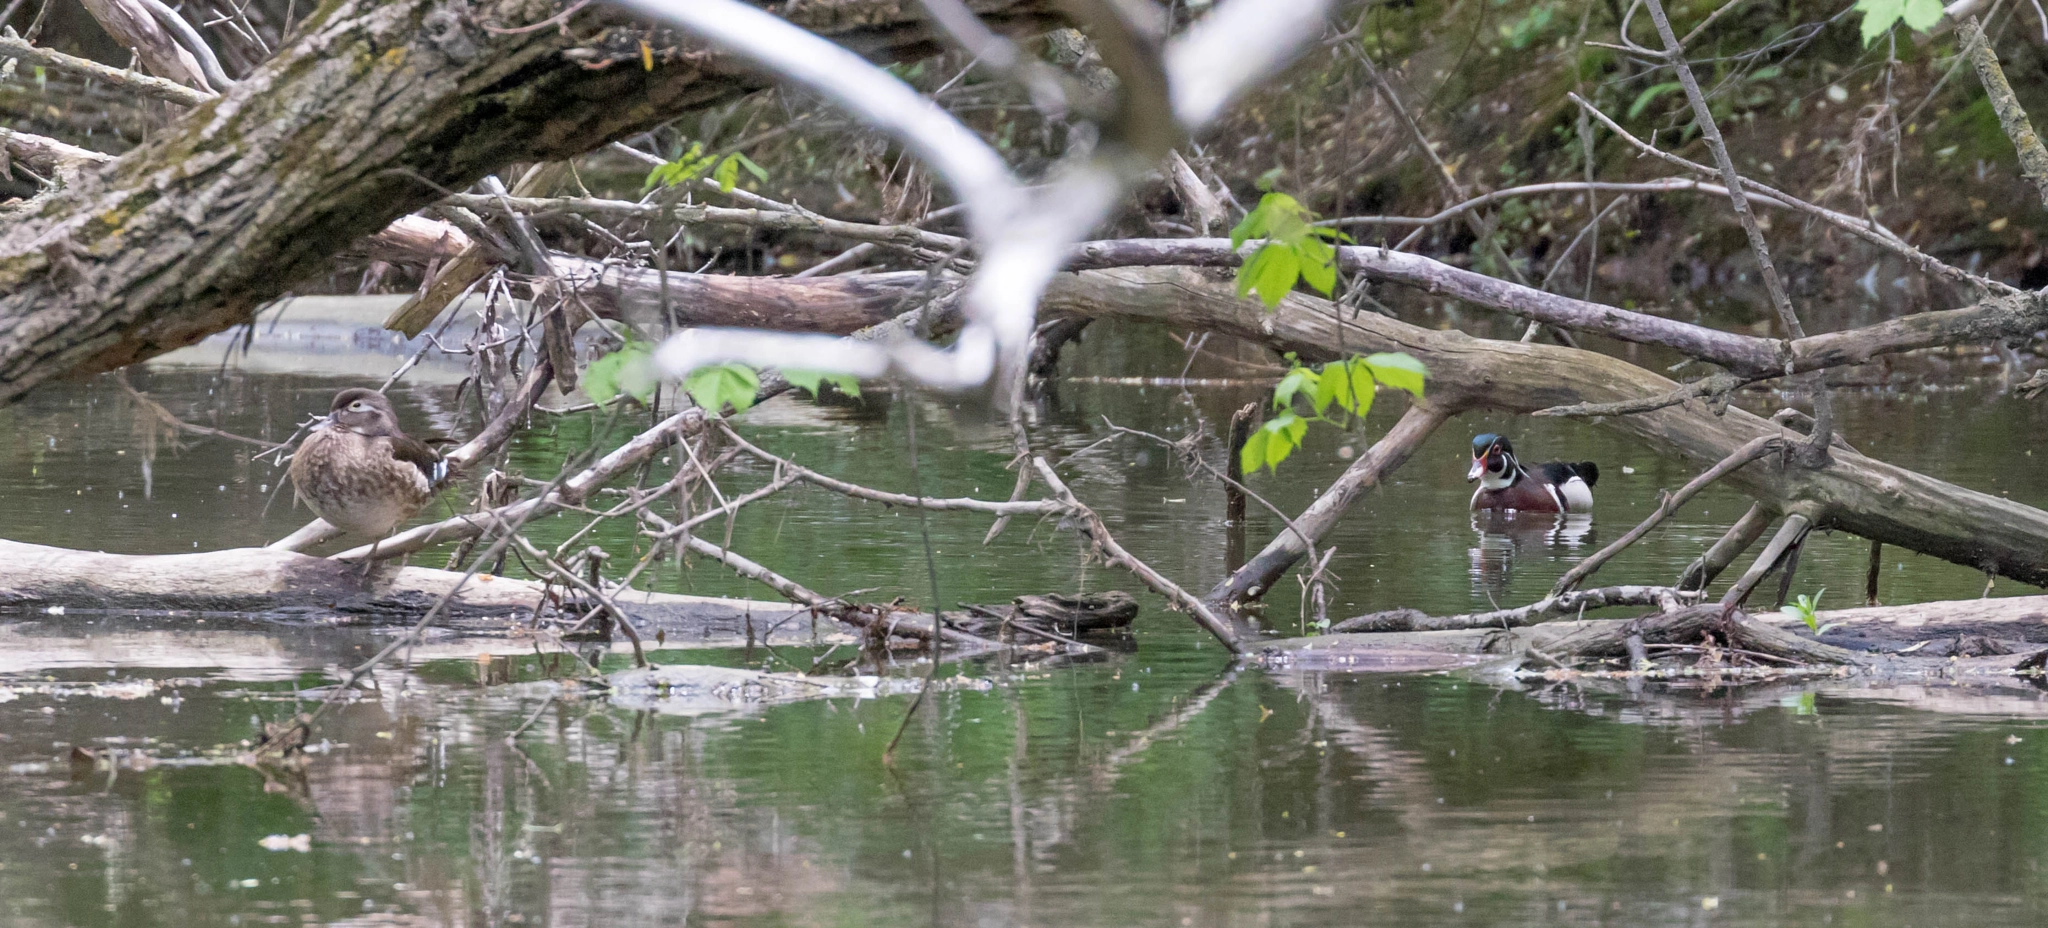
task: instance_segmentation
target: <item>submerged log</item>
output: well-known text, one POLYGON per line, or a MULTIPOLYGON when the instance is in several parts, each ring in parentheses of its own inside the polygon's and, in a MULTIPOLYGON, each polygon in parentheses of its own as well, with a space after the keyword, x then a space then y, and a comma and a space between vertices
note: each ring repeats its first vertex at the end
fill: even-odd
POLYGON ((1126 634, 1139 611, 1139 602, 1130 594, 1118 590, 1100 593, 1069 596, 1059 594, 1022 596, 1003 606, 968 606, 966 615, 948 614, 949 623, 958 629, 989 638, 997 638, 1016 631, 1040 631, 1067 638, 1126 634))

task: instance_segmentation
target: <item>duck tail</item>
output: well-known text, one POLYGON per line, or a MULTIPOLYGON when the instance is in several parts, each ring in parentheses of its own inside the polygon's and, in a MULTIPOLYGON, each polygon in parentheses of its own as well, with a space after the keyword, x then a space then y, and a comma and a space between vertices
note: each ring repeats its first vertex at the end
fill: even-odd
POLYGON ((1588 461, 1589 462, 1579 462, 1569 465, 1571 471, 1578 476, 1590 487, 1596 484, 1599 476, 1599 469, 1596 463, 1588 461))

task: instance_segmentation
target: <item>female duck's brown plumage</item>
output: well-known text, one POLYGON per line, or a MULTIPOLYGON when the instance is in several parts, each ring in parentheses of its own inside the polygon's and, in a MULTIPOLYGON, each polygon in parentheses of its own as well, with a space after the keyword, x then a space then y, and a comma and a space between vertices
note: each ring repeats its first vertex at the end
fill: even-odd
POLYGON ((297 496, 322 519, 345 531, 381 539, 413 517, 426 503, 446 473, 446 463, 428 446, 403 434, 387 398, 375 390, 356 388, 342 391, 334 399, 326 422, 315 429, 303 442, 291 461, 290 472, 297 496))

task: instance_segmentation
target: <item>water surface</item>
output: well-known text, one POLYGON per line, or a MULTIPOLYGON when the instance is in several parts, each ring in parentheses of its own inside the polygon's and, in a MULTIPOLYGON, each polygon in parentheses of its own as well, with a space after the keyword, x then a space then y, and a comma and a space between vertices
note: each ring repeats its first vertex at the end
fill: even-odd
MULTIPOLYGON (((1487 685, 1465 679, 1238 672, 1182 617, 1147 597, 1134 649, 1077 660, 990 660, 945 668, 993 685, 935 693, 884 764, 909 699, 835 699, 677 716, 633 711, 549 681, 551 664, 516 642, 479 661, 472 646, 438 638, 378 675, 376 694, 325 719, 303 770, 238 764, 243 742, 300 709, 391 630, 171 617, 81 616, 0 618, 0 922, 9 925, 361 924, 1528 925, 2033 925, 2043 921, 2048 745, 2036 696, 2020 689, 1944 707, 1798 687, 1645 691, 1487 685), (73 765, 74 744, 116 761, 73 765)), ((1332 618, 1399 605, 1446 613, 1537 599, 1560 572, 1646 513, 1691 472, 1587 425, 1468 415, 1435 438, 1334 537, 1332 618), (1543 522, 1482 534, 1466 512, 1465 443, 1477 431, 1508 431, 1528 458, 1594 459, 1602 465, 1598 518, 1584 534, 1543 522)), ((112 551, 166 553, 266 543, 306 521, 255 447, 173 434, 106 378, 42 388, 0 417, 0 538, 112 551)), ((1131 550, 1196 589, 1222 576, 1222 497, 1160 447, 1106 437, 1105 419, 1179 438, 1199 416, 1215 429, 1262 385, 1187 389, 1069 381, 1036 414, 1032 432, 1131 550)), ((917 415, 916 479, 933 495, 1006 496, 1010 437, 981 410, 874 392, 858 406, 778 401, 742 419, 749 438, 822 471, 890 490, 910 489, 908 416, 917 415)), ((278 325, 258 352, 225 365, 217 344, 131 372, 130 381, 187 420, 278 441, 341 388, 381 380, 405 351, 342 313, 278 325)), ((1845 433, 1882 457, 1987 492, 2048 505, 2048 474, 2031 457, 2048 410, 1978 386, 1843 396, 1845 433)), ((916 515, 800 489, 747 510, 730 526, 733 547, 818 590, 931 600, 916 515)), ((929 521, 942 602, 1001 602, 1021 593, 1137 588, 1126 575, 1089 564, 1071 532, 1023 520, 983 547, 984 518, 939 513, 929 521)), ((1740 496, 1712 491, 1601 573, 1614 582, 1667 582, 1744 508, 1740 496)), ((1253 485, 1284 510, 1297 510, 1400 411, 1389 401, 1357 436, 1318 432, 1302 455, 1253 485)), ((455 398, 460 364, 429 362, 392 391, 409 430, 465 436, 475 412, 455 398)), ((1185 358, 1156 331, 1093 332, 1074 372, 1177 375, 1185 358)), ((519 440, 509 465, 542 479, 593 441, 618 441, 631 424, 559 416, 519 440)), ((1881 596, 1893 602, 1980 595, 1981 573, 1888 550, 1881 596)), ((1810 548, 1794 588, 1836 604, 1860 597, 1867 545, 1827 536, 1810 548)), ((826 652, 794 641, 763 649, 659 652, 656 660, 791 670, 826 652)), ((663 589, 766 598, 711 563, 657 572, 663 589)), ((1290 631, 1308 623, 1292 579, 1275 594, 1267 621, 1290 631)), ((623 526, 595 538, 622 556, 637 542, 623 526)), ((754 467, 725 482, 736 493, 768 478, 754 467)), ((537 530, 558 539, 583 523, 567 516, 537 530)), ((1255 541, 1278 526, 1255 515, 1255 541)), ((1990 595, 2032 592, 2002 581, 1990 595)))

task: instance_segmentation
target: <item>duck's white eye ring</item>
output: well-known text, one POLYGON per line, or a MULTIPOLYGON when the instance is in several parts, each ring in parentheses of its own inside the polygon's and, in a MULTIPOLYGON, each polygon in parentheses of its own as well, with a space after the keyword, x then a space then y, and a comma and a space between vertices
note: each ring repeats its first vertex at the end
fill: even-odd
POLYGON ((364 401, 359 400, 351 403, 349 408, 354 411, 365 411, 369 408, 364 401))

